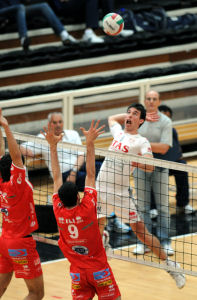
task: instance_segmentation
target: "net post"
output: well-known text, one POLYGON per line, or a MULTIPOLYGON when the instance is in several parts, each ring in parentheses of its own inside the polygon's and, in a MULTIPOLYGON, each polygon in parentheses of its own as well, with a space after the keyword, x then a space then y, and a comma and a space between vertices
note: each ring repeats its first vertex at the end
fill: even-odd
POLYGON ((65 95, 62 100, 62 111, 64 123, 64 129, 73 129, 73 116, 74 112, 73 103, 73 95, 65 95))

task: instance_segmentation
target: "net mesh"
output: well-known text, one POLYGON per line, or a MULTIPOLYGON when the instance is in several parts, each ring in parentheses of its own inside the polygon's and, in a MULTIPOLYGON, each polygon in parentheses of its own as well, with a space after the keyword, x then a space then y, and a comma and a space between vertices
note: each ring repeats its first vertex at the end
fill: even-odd
MULTIPOLYGON (((102 198, 106 196, 101 193, 97 193, 101 196, 98 200, 99 206, 103 200, 105 207, 104 213, 109 223, 111 219, 110 214, 115 213, 121 223, 129 225, 129 213, 133 208, 133 202, 138 208, 141 197, 146 199, 147 192, 151 192, 145 177, 143 180, 139 169, 135 168, 133 176, 131 173, 133 162, 143 164, 146 166, 153 166, 161 172, 172 170, 188 174, 190 206, 197 207, 197 169, 195 165, 186 165, 157 159, 147 158, 129 154, 119 153, 96 147, 95 152, 97 161, 102 161, 106 158, 109 164, 108 172, 104 178, 100 176, 97 182, 98 189, 105 185, 107 194, 111 199, 110 203, 105 203, 102 198), (144 180, 146 188, 143 190, 139 182, 144 180), (123 197, 127 198, 125 202, 121 202, 123 197), (127 189, 128 194, 124 195, 127 189), (119 197, 121 193, 122 197, 119 197)), ((144 218, 149 229, 155 234, 160 235, 162 230, 167 230, 172 242, 172 247, 174 250, 174 255, 173 259, 177 261, 181 264, 181 272, 192 275, 197 276, 197 238, 196 234, 197 222, 195 215, 189 214, 177 214, 176 201, 177 188, 174 176, 169 176, 167 181, 163 183, 163 179, 158 172, 156 184, 156 194, 163 202, 162 197, 167 197, 169 206, 163 208, 169 210, 169 219, 165 221, 169 224, 169 228, 162 228, 162 222, 157 221, 161 218, 160 214, 154 219, 147 221, 150 208, 148 206, 146 212, 138 211, 140 216, 144 218), (160 186, 165 185, 164 191, 160 186)), ((26 147, 30 144, 35 151, 35 157, 25 157, 25 163, 27 167, 29 179, 34 187, 34 199, 39 225, 39 230, 34 233, 34 238, 38 241, 45 242, 50 244, 57 245, 58 236, 59 236, 51 202, 51 198, 53 193, 53 181, 50 173, 48 169, 49 163, 49 157, 48 145, 45 139, 25 134, 13 133, 19 145, 26 147)), ((136 245, 137 241, 136 235, 131 230, 128 232, 117 232, 117 228, 110 228, 110 241, 113 251, 112 257, 165 269, 167 268, 151 251, 143 255, 134 255, 133 250, 136 245)), ((77 157, 78 154, 86 156, 86 147, 67 143, 60 142, 58 145, 58 151, 63 152, 64 151, 77 157)), ((67 161, 68 169, 72 168, 72 163, 67 161)))

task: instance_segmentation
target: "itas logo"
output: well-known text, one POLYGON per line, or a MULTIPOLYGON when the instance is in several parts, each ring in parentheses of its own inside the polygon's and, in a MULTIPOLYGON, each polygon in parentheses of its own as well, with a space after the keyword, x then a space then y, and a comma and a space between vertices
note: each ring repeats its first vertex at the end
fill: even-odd
POLYGON ((93 274, 95 280, 98 280, 103 279, 110 276, 111 274, 109 268, 105 269, 101 271, 95 272, 93 274))
POLYGON ((27 256, 27 250, 25 249, 8 249, 9 255, 12 257, 23 257, 27 256))
POLYGON ((113 140, 113 141, 110 147, 110 150, 121 151, 125 153, 128 153, 129 151, 129 147, 128 145, 124 145, 124 144, 116 140, 113 140))
POLYGON ((80 280, 80 273, 70 273, 71 279, 76 282, 79 282, 80 280))

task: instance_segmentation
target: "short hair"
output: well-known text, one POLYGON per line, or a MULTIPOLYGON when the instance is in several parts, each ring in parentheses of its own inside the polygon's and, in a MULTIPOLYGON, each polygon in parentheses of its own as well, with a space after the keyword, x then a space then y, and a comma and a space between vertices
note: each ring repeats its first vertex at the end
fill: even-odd
MULTIPOLYGON (((3 180, 3 182, 8 182, 10 179, 11 173, 10 171, 12 163, 12 159, 10 155, 11 154, 5 154, 0 160, 0 173, 3 180)), ((24 157, 22 154, 21 157, 24 165, 24 157)))
POLYGON ((10 170, 12 162, 12 160, 10 154, 6 154, 1 158, 0 163, 0 171, 3 182, 6 182, 10 180, 11 173, 10 170))
POLYGON ((146 98, 148 93, 153 92, 157 93, 158 95, 159 101, 160 99, 160 93, 158 91, 152 90, 151 89, 149 90, 145 93, 145 98, 146 98))
POLYGON ((67 181, 62 184, 63 185, 59 188, 58 193, 59 197, 62 202, 65 208, 66 207, 71 207, 76 205, 77 203, 77 201, 78 189, 76 184, 72 182, 67 181))
MULTIPOLYGON (((142 104, 136 103, 131 104, 127 109, 127 113, 130 108, 134 108, 138 110, 139 112, 140 110, 140 119, 143 119, 145 122, 146 116, 146 110, 142 104)), ((142 124, 139 126, 140 127, 142 124)))
POLYGON ((60 112, 51 112, 53 113, 49 113, 48 116, 48 122, 50 123, 53 115, 60 115, 62 118, 63 121, 63 114, 60 112))
POLYGON ((166 105, 161 105, 158 107, 159 111, 168 112, 170 113, 171 117, 173 116, 173 112, 171 108, 166 105))

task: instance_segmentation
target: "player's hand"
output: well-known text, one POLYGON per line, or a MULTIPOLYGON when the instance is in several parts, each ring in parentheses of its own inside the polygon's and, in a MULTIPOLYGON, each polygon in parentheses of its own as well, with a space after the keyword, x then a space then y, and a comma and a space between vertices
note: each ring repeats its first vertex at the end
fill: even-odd
POLYGON ((48 123, 48 128, 44 127, 42 132, 41 130, 40 132, 45 138, 51 146, 53 145, 57 145, 58 142, 62 139, 63 135, 63 132, 62 134, 57 136, 57 135, 54 134, 54 131, 51 125, 49 124, 48 123))
POLYGON ((2 115, 2 110, 0 107, 0 125, 4 127, 7 126, 8 126, 8 122, 6 118, 2 115))
POLYGON ((99 119, 94 125, 94 120, 92 120, 90 128, 87 130, 84 129, 86 128, 80 127, 80 129, 83 133, 86 138, 86 141, 87 143, 95 140, 97 137, 105 132, 106 131, 102 130, 105 126, 106 125, 103 125, 99 127, 98 128, 100 121, 99 119))

